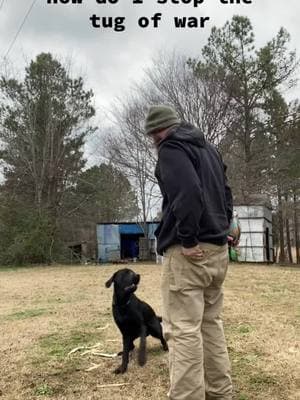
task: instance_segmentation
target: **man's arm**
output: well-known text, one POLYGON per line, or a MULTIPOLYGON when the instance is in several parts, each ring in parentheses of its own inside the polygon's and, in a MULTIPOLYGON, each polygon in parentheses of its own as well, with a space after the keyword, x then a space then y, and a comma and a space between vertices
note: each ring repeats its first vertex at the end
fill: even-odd
POLYGON ((223 163, 224 167, 225 185, 225 190, 226 206, 226 210, 228 222, 229 225, 231 221, 233 213, 233 201, 231 189, 228 183, 227 177, 226 174, 227 166, 224 164, 223 163))
POLYGON ((177 233, 183 247, 192 248, 198 244, 197 236, 199 227, 199 222, 203 212, 203 199, 201 183, 191 160, 185 151, 181 147, 174 143, 170 142, 165 142, 159 152, 160 170, 162 182, 172 210, 176 219, 177 233))

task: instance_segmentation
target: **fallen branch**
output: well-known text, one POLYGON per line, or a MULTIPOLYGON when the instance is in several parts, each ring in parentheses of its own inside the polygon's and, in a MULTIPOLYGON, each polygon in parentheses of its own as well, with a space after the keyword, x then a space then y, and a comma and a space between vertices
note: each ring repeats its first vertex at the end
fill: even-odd
POLYGON ((96 348, 102 345, 102 343, 100 342, 96 343, 95 345, 87 347, 88 348, 92 348, 90 349, 96 348))
POLYGON ((108 324, 103 327, 96 328, 99 330, 103 330, 107 329, 110 325, 111 324, 108 324))
POLYGON ((87 354, 94 354, 94 350, 87 350, 81 354, 81 356, 85 356, 87 354))
POLYGON ((104 353, 97 351, 96 351, 93 349, 89 350, 88 350, 82 353, 81 356, 86 356, 84 355, 89 354, 99 356, 109 358, 113 358, 117 356, 117 354, 113 353, 115 354, 110 354, 104 353))
POLYGON ((82 346, 75 348, 70 351, 67 355, 68 356, 78 351, 87 348, 85 346, 82 346))
POLYGON ((98 368, 103 365, 101 364, 96 364, 92 363, 94 364, 89 368, 84 371, 89 372, 98 368))
POLYGON ((73 349, 69 352, 67 356, 68 356, 78 351, 82 350, 86 350, 80 355, 83 356, 89 354, 102 357, 109 358, 113 358, 117 357, 117 354, 116 353, 112 354, 105 353, 98 351, 97 352, 99 346, 104 346, 100 342, 92 346, 81 346, 73 349))
POLYGON ((131 385, 131 383, 119 383, 117 384, 111 384, 101 385, 97 385, 97 388, 101 388, 114 387, 118 387, 122 386, 131 385))
POLYGON ((112 354, 101 353, 97 353, 97 355, 102 357, 109 358, 113 358, 117 357, 117 354, 116 353, 112 354))
POLYGON ((99 342, 94 345, 92 346, 83 346, 77 347, 71 350, 67 355, 68 356, 78 351, 86 349, 93 349, 103 345, 99 342))

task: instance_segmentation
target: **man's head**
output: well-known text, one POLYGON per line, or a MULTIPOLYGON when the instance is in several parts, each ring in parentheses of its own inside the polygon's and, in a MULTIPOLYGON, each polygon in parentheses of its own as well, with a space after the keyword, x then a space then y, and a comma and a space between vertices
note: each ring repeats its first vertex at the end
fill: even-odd
POLYGON ((149 108, 148 114, 145 121, 145 130, 147 135, 151 136, 155 144, 158 145, 160 141, 166 137, 170 127, 180 124, 180 121, 176 112, 172 107, 164 105, 154 105, 149 108))

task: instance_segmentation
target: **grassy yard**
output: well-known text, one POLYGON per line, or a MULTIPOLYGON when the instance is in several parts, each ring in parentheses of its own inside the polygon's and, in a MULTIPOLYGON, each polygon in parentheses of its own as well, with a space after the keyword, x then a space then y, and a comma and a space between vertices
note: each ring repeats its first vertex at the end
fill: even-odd
MULTIPOLYGON (((129 365, 128 373, 118 377, 111 372, 121 361, 117 358, 105 358, 82 349, 68 355, 72 349, 82 346, 95 346, 92 352, 117 353, 121 348, 121 337, 112 319, 111 310, 112 290, 104 288, 104 283, 119 266, 92 266, 62 267, 41 267, 10 270, 0 270, 0 399, 14 400, 49 399, 66 400, 75 399, 90 400, 94 399, 121 400, 166 399, 168 380, 167 355, 161 350, 159 341, 148 338, 148 362, 144 368, 137 367, 136 353, 129 365), (120 387, 103 387, 101 385, 127 383, 120 387)), ((225 287, 224 321, 232 365, 236 400, 300 400, 300 346, 299 342, 300 312, 300 269, 245 265, 231 265, 225 287)), ((160 283, 161 266, 134 264, 133 269, 143 275, 137 295, 149 303, 160 313, 160 283)))

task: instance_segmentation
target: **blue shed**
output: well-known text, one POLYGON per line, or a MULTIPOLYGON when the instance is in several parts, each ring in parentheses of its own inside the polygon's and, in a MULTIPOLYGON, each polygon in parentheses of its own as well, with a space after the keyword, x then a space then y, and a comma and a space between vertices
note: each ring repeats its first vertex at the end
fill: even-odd
MULTIPOLYGON (((98 259, 99 262, 105 262, 122 260, 127 259, 138 259, 140 255, 141 238, 144 238, 144 233, 141 223, 123 222, 121 223, 101 223, 97 224, 97 237, 98 259)), ((148 234, 150 253, 155 253, 155 238, 154 233, 159 223, 147 222, 148 234)))

